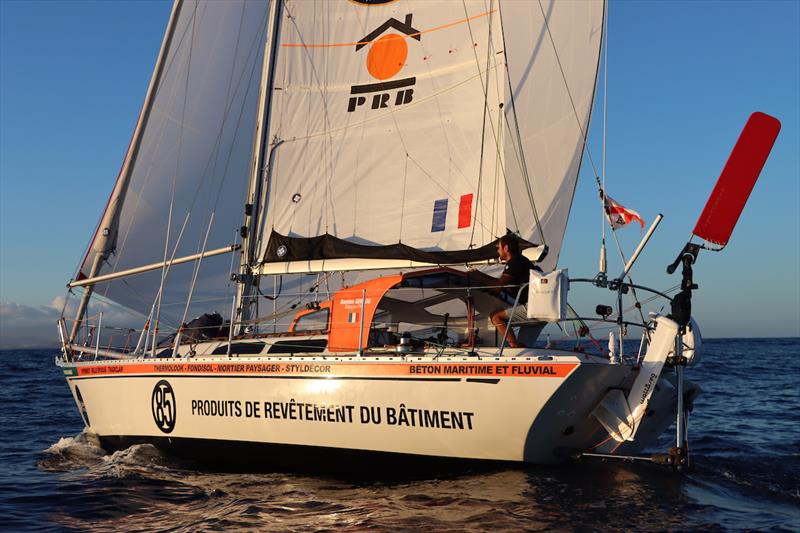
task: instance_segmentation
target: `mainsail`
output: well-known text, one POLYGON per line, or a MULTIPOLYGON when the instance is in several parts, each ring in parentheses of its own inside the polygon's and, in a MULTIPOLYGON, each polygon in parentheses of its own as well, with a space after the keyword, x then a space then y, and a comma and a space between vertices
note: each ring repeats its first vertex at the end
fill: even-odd
POLYGON ((406 259, 417 263, 459 263, 485 259, 493 254, 492 243, 509 229, 531 243, 546 244, 551 250, 543 266, 552 268, 557 260, 578 172, 589 119, 599 57, 603 12, 602 2, 436 1, 373 2, 342 0, 284 1, 271 102, 263 205, 257 259, 262 262, 261 273, 320 269, 325 259, 349 269, 386 265, 381 259, 406 259))

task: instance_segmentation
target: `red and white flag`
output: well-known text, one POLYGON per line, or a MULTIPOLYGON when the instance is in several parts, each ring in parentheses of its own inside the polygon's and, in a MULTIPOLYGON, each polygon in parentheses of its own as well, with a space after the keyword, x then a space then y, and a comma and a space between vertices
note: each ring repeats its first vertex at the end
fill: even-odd
POLYGON ((626 208, 605 194, 604 199, 606 214, 612 229, 616 230, 634 221, 638 221, 643 230, 644 225, 644 221, 636 211, 626 208))

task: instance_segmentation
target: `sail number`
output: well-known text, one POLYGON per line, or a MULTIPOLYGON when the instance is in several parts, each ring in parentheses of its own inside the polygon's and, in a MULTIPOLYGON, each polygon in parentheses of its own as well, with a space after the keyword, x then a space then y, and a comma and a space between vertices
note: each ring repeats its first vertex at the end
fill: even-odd
POLYGON ((175 427, 176 415, 176 403, 174 391, 169 383, 165 380, 160 380, 154 387, 151 398, 151 403, 153 418, 158 428, 164 433, 171 433, 175 427))

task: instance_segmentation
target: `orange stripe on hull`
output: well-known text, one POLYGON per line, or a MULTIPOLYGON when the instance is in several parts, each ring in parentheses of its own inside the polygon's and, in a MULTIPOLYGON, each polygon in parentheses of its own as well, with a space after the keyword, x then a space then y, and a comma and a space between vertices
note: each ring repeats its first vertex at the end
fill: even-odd
POLYGON ((552 377, 561 378, 568 376, 577 365, 576 363, 487 363, 483 364, 435 363, 368 363, 324 362, 304 362, 292 363, 280 362, 170 363, 152 363, 87 366, 77 368, 77 375, 81 377, 107 375, 148 374, 176 374, 279 375, 358 376, 443 376, 466 377, 476 376, 546 378, 552 377))

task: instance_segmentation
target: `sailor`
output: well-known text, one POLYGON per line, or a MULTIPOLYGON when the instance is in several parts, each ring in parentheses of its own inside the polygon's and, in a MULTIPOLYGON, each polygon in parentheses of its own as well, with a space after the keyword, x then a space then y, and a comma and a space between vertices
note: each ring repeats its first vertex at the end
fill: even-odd
MULTIPOLYGON (((520 252, 519 243, 515 235, 511 233, 507 233, 498 239, 497 248, 499 259, 505 263, 505 269, 495 285, 503 287, 505 292, 513 298, 515 298, 520 285, 528 283, 531 269, 542 272, 540 268, 536 266, 520 252)), ((510 315, 510 309, 497 309, 490 314, 490 319, 496 328, 500 338, 505 337, 510 315)), ((508 333, 507 340, 508 346, 512 348, 524 348, 525 346, 518 342, 512 328, 508 333)), ((522 311, 528 300, 528 289, 526 286, 520 295, 518 306, 522 311)))

